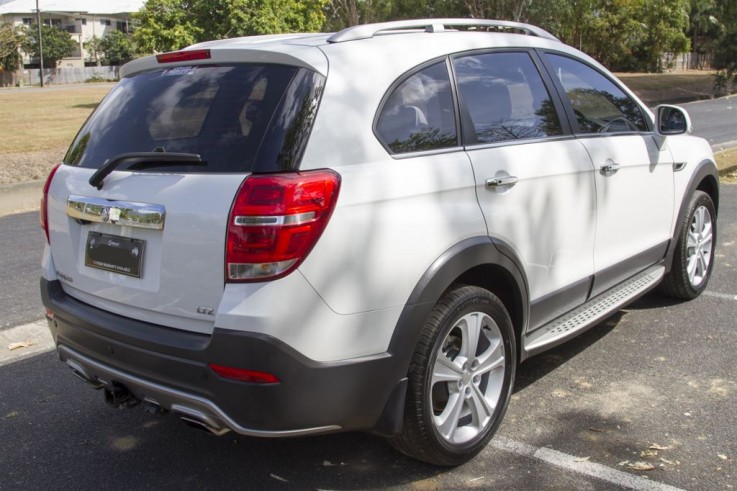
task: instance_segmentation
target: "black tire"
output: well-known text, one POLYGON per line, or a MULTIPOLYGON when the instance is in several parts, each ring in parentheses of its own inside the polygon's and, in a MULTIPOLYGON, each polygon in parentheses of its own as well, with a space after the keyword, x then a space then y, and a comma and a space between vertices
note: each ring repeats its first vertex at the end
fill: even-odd
POLYGON ((446 293, 437 303, 425 323, 411 362, 408 375, 409 380, 402 433, 389 441, 399 451, 413 458, 439 466, 456 466, 468 461, 481 451, 487 445, 501 422, 511 395, 516 365, 516 343, 511 320, 502 302, 487 290, 470 286, 461 286, 446 293), (433 373, 438 362, 438 374, 452 364, 445 373, 458 378, 433 382, 433 373), (478 332, 475 344, 469 332, 478 332), (446 424, 441 424, 442 416, 447 414, 446 424), (445 437, 439 427, 446 433, 445 437))
POLYGON ((679 231, 671 269, 660 284, 660 290, 664 295, 675 298, 689 300, 697 297, 706 289, 713 268, 717 226, 715 207, 711 198, 707 193, 700 191, 695 191, 691 197, 689 203, 688 211, 679 225, 679 231), (695 230, 698 226, 699 214, 703 214, 704 218, 710 222, 709 232, 710 244, 702 246, 702 241, 706 235, 705 230, 695 230), (689 261, 695 257, 700 257, 709 262, 705 267, 700 265, 693 276, 689 276, 689 261), (702 274, 695 274, 702 270, 702 274), (695 242, 698 247, 693 247, 695 242), (688 241, 691 234, 691 242, 688 241))

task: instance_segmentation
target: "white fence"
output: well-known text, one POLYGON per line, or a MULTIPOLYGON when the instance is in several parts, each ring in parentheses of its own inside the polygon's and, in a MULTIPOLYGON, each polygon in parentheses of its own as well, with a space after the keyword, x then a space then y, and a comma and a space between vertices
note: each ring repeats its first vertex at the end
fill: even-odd
MULTIPOLYGON (((49 69, 44 69, 44 85, 65 84, 69 84, 100 81, 117 81, 119 78, 119 66, 101 66, 99 67, 69 68, 49 69)), ((0 87, 6 87, 36 85, 40 85, 40 71, 37 69, 32 69, 13 72, 0 72, 0 87)))
POLYGON ((713 54, 695 53, 681 53, 676 55, 672 54, 667 54, 663 56, 663 67, 667 70, 679 71, 688 70, 708 70, 712 69, 713 58, 713 54))

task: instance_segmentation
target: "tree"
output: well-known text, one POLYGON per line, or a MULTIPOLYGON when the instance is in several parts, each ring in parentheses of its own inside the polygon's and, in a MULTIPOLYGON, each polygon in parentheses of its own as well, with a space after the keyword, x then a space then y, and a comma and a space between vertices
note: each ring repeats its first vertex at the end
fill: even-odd
POLYGON ((122 65, 133 59, 136 55, 136 51, 132 36, 117 30, 104 37, 100 40, 99 47, 103 55, 103 60, 106 65, 122 65))
POLYGON ((715 53, 714 66, 718 70, 716 84, 719 87, 725 87, 730 81, 733 86, 737 86, 737 3, 731 0, 720 0, 718 10, 723 28, 722 33, 718 40, 715 53))
POLYGON ((21 59, 19 51, 22 36, 19 31, 10 24, 0 23, 0 71, 12 71, 18 69, 21 59))
POLYGON ((140 23, 133 36, 142 52, 159 52, 176 50, 197 42, 241 36, 296 32, 320 31, 325 21, 324 8, 330 0, 191 0, 182 2, 177 0, 148 0, 140 11, 133 16, 140 23))
POLYGON ((662 60, 665 54, 675 54, 690 51, 690 41, 685 33, 689 26, 689 17, 690 5, 688 0, 646 0, 638 12, 638 17, 644 25, 644 31, 640 43, 634 46, 633 54, 637 61, 636 69, 651 72, 662 72, 664 68, 662 60))
MULTIPOLYGON (((74 50, 78 45, 70 36, 66 31, 58 28, 44 25, 41 32, 44 63, 44 68, 56 68, 57 62, 62 59, 72 54, 74 50)), ((21 45, 22 49, 33 59, 39 59, 38 38, 38 27, 33 24, 24 29, 21 45)))
POLYGON ((329 31, 337 31, 346 27, 360 24, 387 21, 391 16, 391 10, 394 3, 392 0, 331 0, 327 5, 325 9, 326 15, 326 21, 324 26, 324 30, 329 31))
POLYGON ((103 50, 101 48, 101 44, 102 38, 95 35, 83 44, 86 52, 90 55, 92 61, 94 61, 99 66, 101 63, 102 58, 104 54, 103 50))

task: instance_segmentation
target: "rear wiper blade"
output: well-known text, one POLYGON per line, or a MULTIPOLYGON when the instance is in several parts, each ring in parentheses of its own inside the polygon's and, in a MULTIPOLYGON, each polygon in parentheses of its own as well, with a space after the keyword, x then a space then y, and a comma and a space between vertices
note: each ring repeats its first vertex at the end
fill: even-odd
POLYGON ((149 166, 185 164, 194 165, 207 165, 206 161, 202 160, 201 156, 197 154, 185 153, 170 153, 157 151, 155 152, 141 152, 123 153, 109 159, 93 174, 89 180, 89 184, 99 190, 103 187, 103 180, 107 176, 123 163, 129 163, 128 168, 141 168, 149 166))

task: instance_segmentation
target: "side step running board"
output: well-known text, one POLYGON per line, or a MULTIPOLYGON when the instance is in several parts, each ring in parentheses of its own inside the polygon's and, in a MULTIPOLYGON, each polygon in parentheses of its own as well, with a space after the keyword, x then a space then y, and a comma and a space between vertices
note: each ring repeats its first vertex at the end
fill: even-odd
POLYGON ((629 302, 643 294, 655 286, 664 275, 665 268, 661 265, 655 265, 604 293, 592 299, 570 312, 556 319, 525 337, 524 348, 529 357, 557 345, 579 334, 602 320, 629 302))

